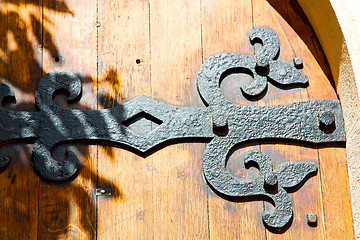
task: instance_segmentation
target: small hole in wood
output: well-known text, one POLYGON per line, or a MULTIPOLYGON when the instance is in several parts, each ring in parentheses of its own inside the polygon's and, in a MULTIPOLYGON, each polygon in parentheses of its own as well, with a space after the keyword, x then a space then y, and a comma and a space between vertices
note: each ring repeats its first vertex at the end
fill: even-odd
POLYGON ((59 63, 61 59, 60 58, 59 56, 55 56, 54 58, 54 62, 59 63))
POLYGON ((141 63, 141 59, 136 59, 136 63, 139 64, 141 63))

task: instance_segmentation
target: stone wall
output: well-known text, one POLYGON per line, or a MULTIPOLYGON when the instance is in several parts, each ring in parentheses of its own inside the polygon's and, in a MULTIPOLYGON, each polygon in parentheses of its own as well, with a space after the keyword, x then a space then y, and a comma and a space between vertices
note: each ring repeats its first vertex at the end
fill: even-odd
POLYGON ((316 33, 326 55, 333 75, 339 97, 342 104, 344 115, 347 140, 346 146, 347 150, 347 158, 350 186, 351 191, 354 222, 355 238, 360 240, 360 120, 360 103, 359 99, 360 87, 360 4, 359 0, 318 0, 314 1, 306 0, 298 0, 299 3, 306 15, 316 33))

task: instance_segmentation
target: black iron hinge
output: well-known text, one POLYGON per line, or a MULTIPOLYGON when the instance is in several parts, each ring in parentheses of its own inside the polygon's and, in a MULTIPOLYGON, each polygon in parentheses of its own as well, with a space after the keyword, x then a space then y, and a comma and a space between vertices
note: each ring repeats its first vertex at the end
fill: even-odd
MULTIPOLYGON (((258 27, 250 32, 250 41, 253 45, 260 42, 262 47, 255 47, 255 55, 245 55, 233 53, 222 53, 212 56, 203 63, 197 79, 198 90, 206 106, 198 108, 173 106, 147 97, 141 96, 114 108, 99 110, 79 110, 69 109, 56 105, 53 100, 54 93, 62 88, 69 93, 68 102, 79 100, 82 92, 81 81, 75 74, 65 71, 57 71, 45 75, 38 84, 35 95, 38 112, 11 111, 1 106, 0 113, 0 124, 2 131, 0 143, 6 143, 26 140, 34 142, 33 153, 33 164, 40 176, 51 181, 64 181, 76 176, 79 168, 78 157, 71 151, 67 151, 67 158, 63 160, 52 158, 52 150, 60 144, 83 141, 93 144, 110 144, 131 149, 137 153, 147 153, 152 149, 163 145, 174 139, 179 139, 183 142, 187 139, 209 140, 203 159, 203 171, 207 182, 218 194, 230 197, 241 197, 257 196, 272 200, 275 207, 273 212, 263 214, 263 221, 269 227, 282 228, 289 222, 293 214, 291 199, 286 190, 297 186, 310 174, 316 172, 318 167, 313 163, 287 163, 273 171, 271 158, 261 152, 250 152, 245 159, 245 164, 255 164, 259 170, 259 176, 251 182, 243 182, 230 175, 225 167, 229 152, 236 146, 252 140, 259 141, 273 139, 280 141, 290 140, 311 143, 345 142, 345 133, 340 102, 335 100, 311 100, 276 106, 246 106, 234 104, 226 99, 220 90, 220 83, 225 75, 232 71, 245 71, 254 77, 251 85, 242 87, 243 94, 252 98, 264 93, 269 79, 281 85, 306 84, 309 79, 297 69, 302 67, 302 59, 296 58, 291 62, 276 60, 279 54, 280 42, 276 32, 265 27, 258 27), (159 126, 143 135, 131 130, 129 126, 135 118, 146 118, 159 126)), ((8 85, 0 84, 0 96, 2 100, 14 98, 14 93, 8 85)), ((2 166, 6 165, 9 160, 3 157, 2 166)))

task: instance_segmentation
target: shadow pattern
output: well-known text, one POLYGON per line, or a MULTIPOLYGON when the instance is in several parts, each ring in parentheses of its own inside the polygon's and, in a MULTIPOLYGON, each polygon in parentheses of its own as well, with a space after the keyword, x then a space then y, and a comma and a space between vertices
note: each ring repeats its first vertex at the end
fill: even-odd
MULTIPOLYGON (((145 155, 151 150, 169 143, 175 138, 185 141, 195 141, 207 141, 214 136, 211 120, 213 112, 202 109, 191 109, 189 116, 184 116, 188 110, 184 111, 178 107, 170 107, 157 101, 141 97, 120 106, 120 99, 109 95, 99 95, 99 102, 105 107, 118 102, 118 107, 111 109, 105 109, 100 111, 86 110, 71 110, 59 106, 53 102, 53 95, 60 94, 67 95, 68 104, 77 101, 81 96, 81 84, 79 77, 67 72, 49 74, 44 73, 28 34, 30 30, 40 46, 45 41, 47 44, 43 50, 50 52, 55 61, 59 61, 59 51, 50 33, 36 14, 30 14, 29 19, 24 19, 19 11, 13 10, 25 4, 18 0, 3 0, 12 7, 0 13, 0 20, 7 23, 6 28, 0 28, 0 76, 25 93, 33 93, 36 89, 37 112, 12 111, 9 115, 9 108, 2 107, 0 116, 7 118, 0 120, 7 132, 0 136, 0 141, 11 143, 20 139, 24 143, 35 143, 33 150, 35 167, 43 178, 50 181, 73 180, 81 168, 83 180, 92 182, 97 188, 97 182, 101 181, 111 189, 114 198, 120 199, 124 197, 120 189, 114 184, 98 175, 85 164, 81 163, 72 151, 62 149, 59 145, 71 143, 80 140, 88 144, 106 144, 113 143, 117 146, 126 146, 145 155), (166 108, 175 120, 171 125, 172 132, 164 125, 151 135, 161 138, 150 141, 151 134, 145 138, 140 138, 127 128, 126 124, 120 124, 137 114, 142 118, 146 117, 147 112, 139 108, 139 106, 149 105, 147 111, 151 110, 153 115, 159 116, 166 108), (197 131, 188 131, 186 126, 198 126, 197 131), (14 64, 22 61, 22 67, 14 64), (39 81, 44 74, 44 81, 39 81), (66 155, 67 159, 60 160, 66 155)), ((40 232, 39 236, 44 239, 48 238, 57 239, 62 234, 71 231, 70 225, 71 206, 69 198, 56 192, 60 186, 67 189, 67 194, 72 195, 80 209, 80 222, 86 232, 92 235, 96 235, 96 214, 92 193, 79 184, 68 181, 55 187, 50 184, 41 188, 53 188, 49 192, 63 199, 63 205, 54 205, 53 210, 48 213, 49 221, 45 221, 49 229, 62 229, 50 232, 40 232), (52 224, 61 226, 50 226, 52 224)), ((59 1, 45 2, 41 5, 38 0, 26 1, 26 5, 41 7, 67 14, 73 14, 64 2, 59 1)), ((15 95, 7 85, 1 84, 0 91, 3 106, 15 103, 15 95)), ((0 160, 3 167, 10 166, 10 154, 5 154, 0 160)), ((81 145, 77 150, 82 153, 85 160, 90 154, 88 148, 81 145)), ((115 70, 110 70, 108 76, 115 79, 117 75, 115 70)), ((261 76, 265 74, 259 68, 254 70, 261 76)), ((156 119, 155 123, 161 125, 165 119, 156 119)), ((25 103, 20 109, 33 108, 25 103)), ((248 90, 249 94, 258 96, 259 93, 248 90)), ((49 198, 43 201, 50 202, 53 197, 48 193, 49 198)), ((11 175, 11 182, 16 180, 16 175, 11 175)), ((223 135, 219 134, 216 138, 226 137, 227 133, 223 135)), ((89 81, 93 80, 89 77, 81 77, 89 81)), ((42 21, 50 21, 44 16, 42 21)), ((109 156, 114 155, 109 150, 109 156)), ((80 108, 87 109, 86 105, 80 108)), ((264 78, 264 83, 269 79, 264 78)), ((276 54, 271 58, 277 58, 276 54)), ((262 92, 267 88, 263 87, 262 92)))
MULTIPOLYGON (((70 148, 80 155, 79 166, 82 170, 78 180, 55 185, 48 181, 37 180, 27 166, 32 165, 30 158, 33 149, 29 143, 33 144, 35 140, 33 133, 28 126, 34 123, 29 114, 37 114, 39 110, 34 101, 34 95, 36 88, 45 72, 42 65, 42 52, 48 52, 55 62, 59 62, 61 53, 48 26, 55 24, 43 13, 43 9, 60 14, 69 15, 74 14, 65 1, 57 0, 51 1, 29 0, 3 0, 0 4, 0 21, 2 25, 0 29, 0 79, 15 89, 16 94, 20 93, 30 97, 21 98, 16 105, 15 93, 3 83, 0 87, 2 92, 7 95, 2 102, 1 112, 8 111, 12 112, 14 122, 0 126, 4 128, 23 128, 23 133, 17 132, 25 138, 17 143, 24 143, 16 146, 11 139, 0 145, 2 172, 2 178, 9 187, 0 192, 0 211, 6 228, 1 228, 0 233, 3 239, 25 239, 35 234, 36 239, 59 239, 66 235, 75 237, 96 238, 96 200, 95 189, 100 183, 112 191, 112 199, 120 201, 125 197, 119 187, 107 179, 101 176, 89 164, 97 159, 87 146, 83 144, 75 144, 70 148), (15 123, 19 118, 23 118, 19 126, 15 123), (38 221, 37 229, 31 228, 38 221), (74 227, 75 222, 80 228, 74 227), (28 193, 34 195, 29 197, 28 193)), ((51 153, 57 158, 64 158, 64 147, 60 146, 51 153)), ((64 105, 64 96, 61 91, 53 100, 60 105, 64 105)), ((81 76, 83 83, 96 84, 96 80, 88 76, 81 76)), ((88 109, 88 105, 81 103, 69 105, 81 109, 88 109)), ((109 74, 116 78, 117 73, 110 69, 109 74)), ((3 133, 0 138, 13 137, 3 133)), ((100 106, 104 104, 100 100, 100 106)))

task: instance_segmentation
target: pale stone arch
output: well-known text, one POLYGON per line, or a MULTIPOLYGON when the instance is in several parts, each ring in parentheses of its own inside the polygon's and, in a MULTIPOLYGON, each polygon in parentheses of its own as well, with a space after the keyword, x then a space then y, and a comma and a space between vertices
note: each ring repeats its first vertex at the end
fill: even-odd
POLYGON ((360 120, 360 97, 359 99, 360 82, 360 4, 358 0, 318 0, 314 1, 304 0, 297 0, 306 15, 319 40, 330 66, 337 92, 341 102, 344 114, 347 141, 346 146, 347 158, 353 215, 355 238, 360 240, 360 120))

